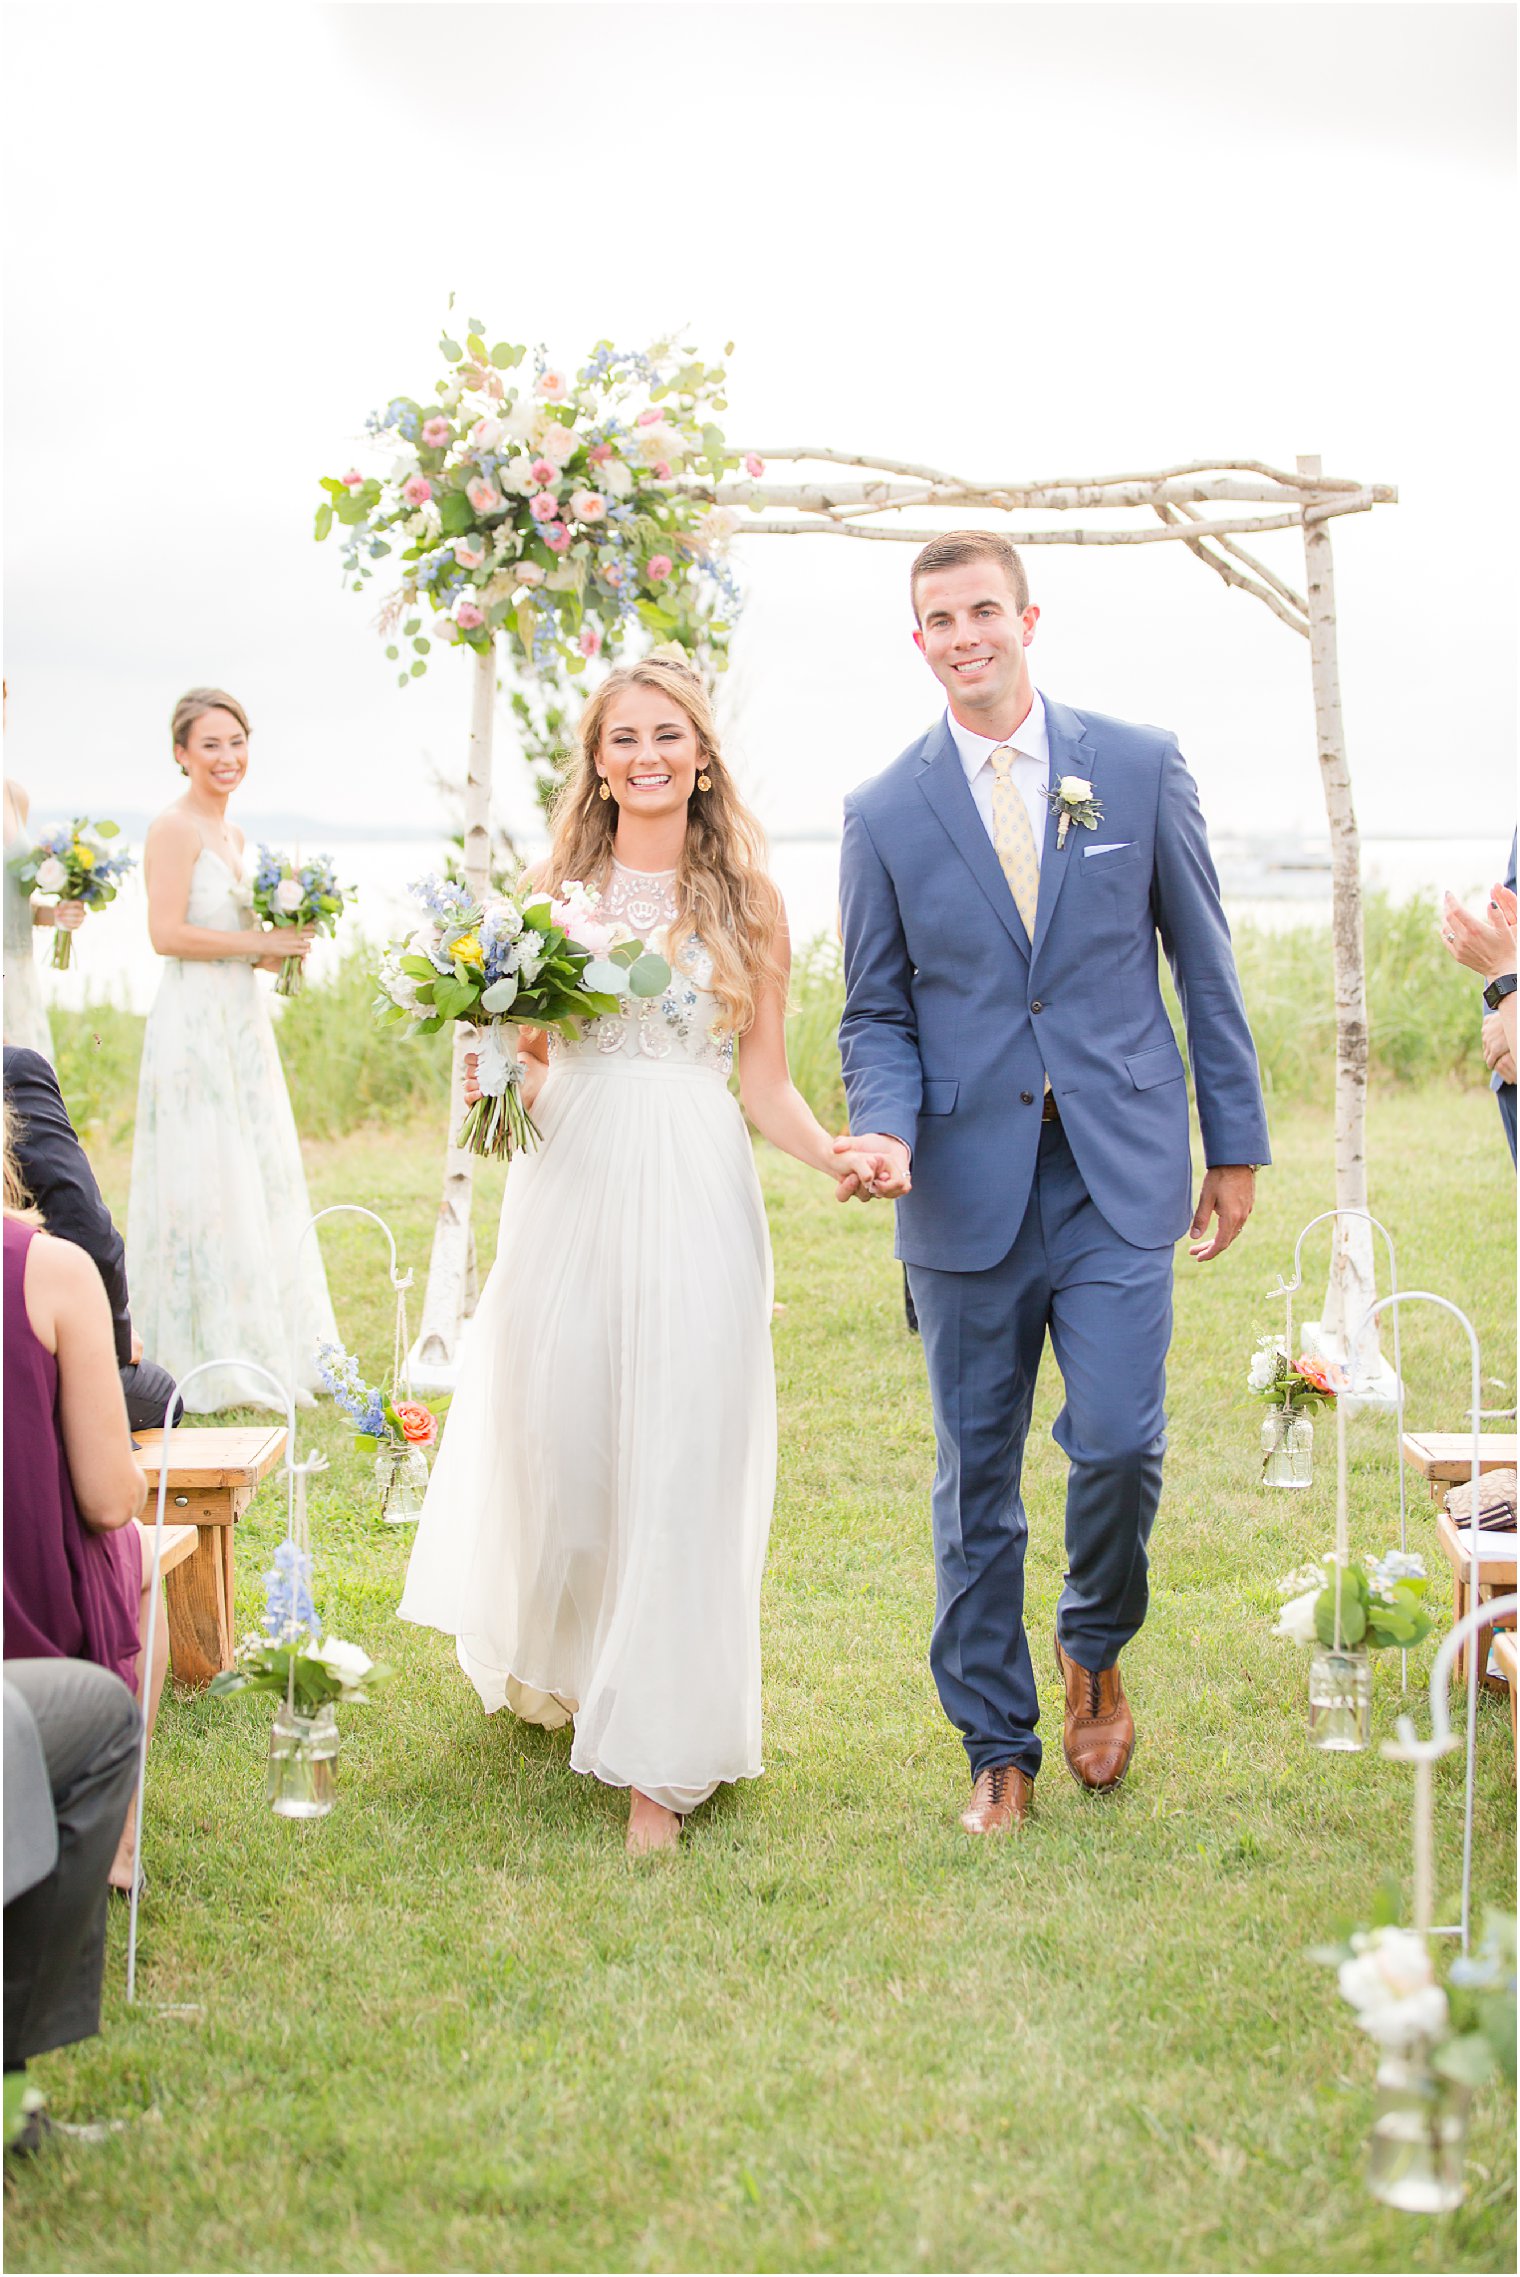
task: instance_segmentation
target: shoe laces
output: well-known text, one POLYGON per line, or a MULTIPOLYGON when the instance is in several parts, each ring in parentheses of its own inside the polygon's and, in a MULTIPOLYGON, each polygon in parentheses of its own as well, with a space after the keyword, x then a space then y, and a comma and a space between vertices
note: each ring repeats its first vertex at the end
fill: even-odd
POLYGON ((1096 1671, 1088 1671, 1090 1699, 1089 1715, 1096 1720, 1100 1711, 1100 1673, 1096 1671))

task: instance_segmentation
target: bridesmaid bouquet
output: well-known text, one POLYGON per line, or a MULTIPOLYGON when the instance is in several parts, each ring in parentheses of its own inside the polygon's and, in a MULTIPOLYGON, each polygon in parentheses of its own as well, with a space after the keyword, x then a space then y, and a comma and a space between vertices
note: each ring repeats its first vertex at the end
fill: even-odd
MULTIPOLYGON (((258 866, 252 885, 252 908, 268 927, 314 927, 331 936, 345 905, 345 890, 337 884, 330 856, 317 855, 300 864, 262 844, 258 848, 258 866)), ((289 998, 299 993, 303 985, 303 965, 300 957, 285 957, 274 993, 289 998)))
POLYGON ((435 1033, 448 1022, 463 1021, 484 1029, 477 1076, 483 1097, 468 1110, 459 1143, 473 1154, 506 1158, 536 1143, 539 1135, 520 1098, 520 1069, 514 1044, 502 1040, 502 1029, 523 1024, 571 1035, 584 1019, 618 1014, 629 997, 657 997, 670 985, 670 965, 624 929, 598 920, 593 898, 579 882, 568 883, 557 900, 542 892, 494 893, 477 905, 465 888, 431 876, 412 888, 428 917, 404 944, 387 949, 379 967, 375 1014, 382 1024, 403 1024, 414 1034, 435 1033))
MULTIPOLYGON (((135 858, 128 851, 112 852, 107 842, 120 835, 120 826, 112 820, 91 821, 82 817, 41 837, 14 865, 14 874, 30 892, 60 901, 77 900, 91 910, 103 907, 116 898, 117 881, 135 866, 135 858)), ((72 934, 66 926, 55 929, 52 963, 56 969, 68 969, 72 955, 72 934)))

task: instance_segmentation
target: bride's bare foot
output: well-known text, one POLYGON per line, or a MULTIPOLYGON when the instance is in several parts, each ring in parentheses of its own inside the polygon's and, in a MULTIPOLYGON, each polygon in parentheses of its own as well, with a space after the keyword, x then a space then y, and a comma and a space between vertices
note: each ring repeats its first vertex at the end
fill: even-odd
POLYGON ((679 1844, 682 1822, 680 1816, 653 1801, 635 1787, 630 1792, 630 1806, 626 1849, 629 1856, 640 1856, 663 1850, 675 1850, 679 1844))

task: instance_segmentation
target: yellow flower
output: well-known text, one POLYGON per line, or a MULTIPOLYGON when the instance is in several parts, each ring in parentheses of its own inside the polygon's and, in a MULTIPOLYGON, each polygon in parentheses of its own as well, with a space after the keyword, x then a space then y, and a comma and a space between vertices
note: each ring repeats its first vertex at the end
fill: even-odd
POLYGON ((77 865, 86 870, 93 869, 95 856, 92 850, 81 841, 76 840, 71 850, 73 858, 77 865))
POLYGON ((462 936, 454 942, 449 953, 457 962, 483 970, 483 954, 478 934, 472 932, 462 936))

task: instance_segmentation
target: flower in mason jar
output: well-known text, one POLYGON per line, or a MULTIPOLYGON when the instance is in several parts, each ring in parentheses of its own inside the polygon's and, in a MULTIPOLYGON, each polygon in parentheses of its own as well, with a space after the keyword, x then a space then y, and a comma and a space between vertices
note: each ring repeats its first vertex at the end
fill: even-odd
POLYGON ((405 1437, 409 1444, 425 1445, 431 1442, 437 1431, 437 1420, 430 1409, 420 1402, 404 1401, 395 1403, 395 1411, 405 1437))
POLYGON ((1312 1646, 1317 1640, 1315 1611, 1321 1590, 1316 1587, 1282 1605, 1278 1621, 1272 1633, 1300 1646, 1312 1646))
POLYGON ((362 1648, 330 1636, 309 1651, 308 1657, 317 1661, 345 1684, 360 1684, 375 1666, 370 1657, 362 1648))
POLYGON ((1391 1926, 1352 1937, 1353 1957, 1339 1966, 1340 1993, 1357 2010, 1359 2023, 1379 2044, 1393 2052, 1407 2052, 1421 2043, 1437 2039, 1445 2032, 1449 2014, 1445 1993, 1436 1982, 1425 1939, 1417 1933, 1391 1926))

